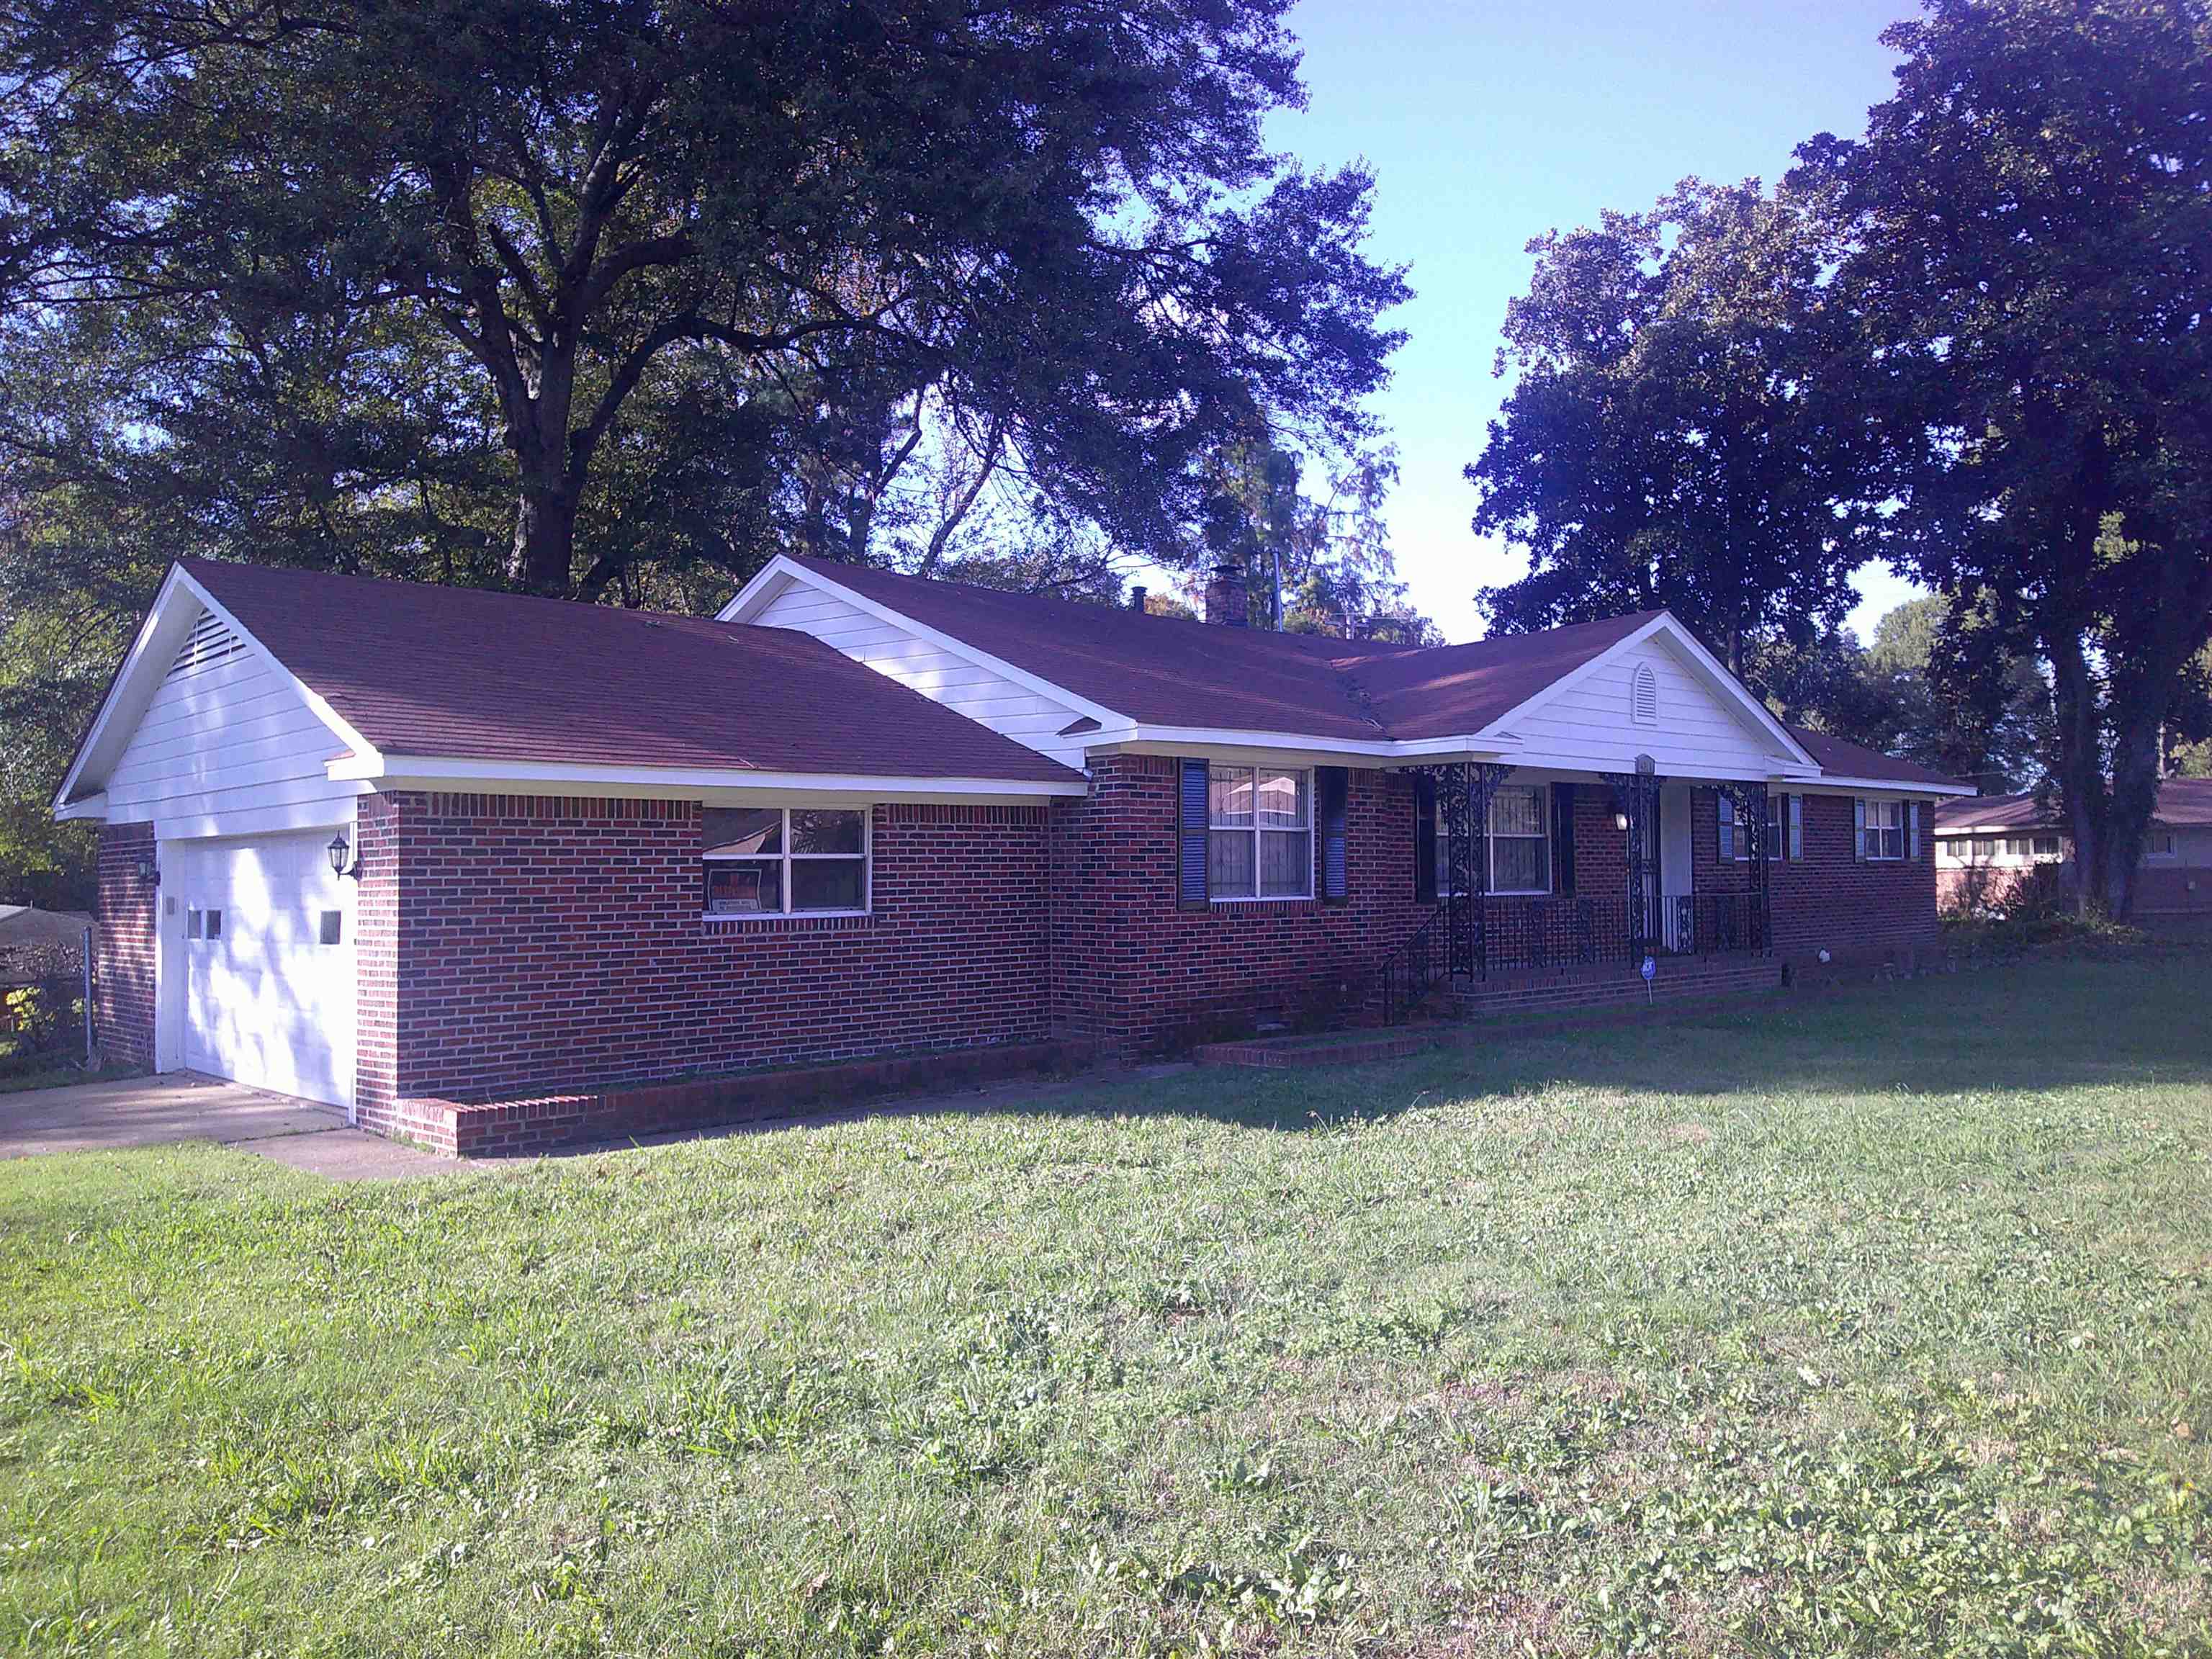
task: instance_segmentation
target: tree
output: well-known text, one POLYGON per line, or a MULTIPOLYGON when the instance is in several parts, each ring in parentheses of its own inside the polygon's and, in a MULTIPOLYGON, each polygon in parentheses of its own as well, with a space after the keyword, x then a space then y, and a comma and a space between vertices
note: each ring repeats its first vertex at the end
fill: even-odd
POLYGON ((1891 610, 1876 623, 1866 670, 1882 684, 1897 711, 1893 751, 1975 785, 1985 793, 2021 792, 2038 786, 2044 775, 2051 736, 2051 691, 2035 659, 2007 647, 2002 638, 1983 638, 1990 623, 1985 614, 1950 605, 1938 594, 1908 601, 1891 610))
POLYGON ((2085 874, 2083 897, 2124 916, 2156 786, 2160 730, 2191 660, 2212 636, 2212 27, 2197 0, 1931 0, 1926 17, 1894 26, 1883 39, 1903 55, 1895 96, 1873 111, 1863 141, 1823 136, 1802 148, 1791 188, 1817 198, 1850 248, 1834 285, 1863 328, 1869 407, 1887 447, 1899 508, 1880 525, 1889 556, 1986 622, 1972 636, 1977 650, 2039 654, 2051 665, 2057 789, 2085 874))
POLYGON ((145 344, 172 378, 144 425, 155 447, 185 441, 169 418, 236 392, 276 431, 301 408, 354 417, 406 477, 335 469, 345 500, 380 509, 389 490, 430 530, 436 503, 406 502, 431 448, 385 439, 435 412, 465 459, 495 459, 507 504, 495 551, 514 586, 595 597, 647 559, 717 555, 720 535, 697 513, 793 528, 816 550, 866 551, 890 486, 919 462, 963 480, 1013 464, 1132 551, 1166 553, 1197 522, 1202 456, 1255 412, 1325 445, 1357 438, 1395 337, 1376 320, 1406 289, 1360 254, 1370 182, 1364 172, 1302 173, 1263 147, 1262 118, 1302 97, 1281 0, 1060 0, 1011 9, 898 0, 827 5, 368 0, 307 10, 193 0, 23 0, 0 25, 0 232, 10 238, 0 270, 40 319, 88 314, 76 348, 105 336, 145 344), (266 373, 266 356, 347 334, 359 341, 336 399, 266 373))
POLYGON ((1604 214, 1598 228, 1548 234, 1528 245, 1537 264, 1529 292, 1510 302, 1496 372, 1517 377, 1480 456, 1466 471, 1480 492, 1475 531, 1501 533, 1529 554, 1529 574, 1478 596, 1494 627, 1515 632, 1664 605, 1711 642, 1739 672, 1765 638, 1782 629, 1801 647, 1837 624, 1855 601, 1849 574, 1863 561, 1864 512, 1853 509, 1868 471, 1862 437, 1826 385, 1849 370, 1856 340, 1821 282, 1832 252, 1822 225, 1790 196, 1769 196, 1757 181, 1711 188, 1689 179, 1644 215, 1604 214))

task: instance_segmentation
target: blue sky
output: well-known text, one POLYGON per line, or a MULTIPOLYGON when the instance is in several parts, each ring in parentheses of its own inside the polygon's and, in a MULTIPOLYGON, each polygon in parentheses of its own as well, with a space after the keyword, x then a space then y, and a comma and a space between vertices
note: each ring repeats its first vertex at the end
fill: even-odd
MULTIPOLYGON (((1876 36, 1911 0, 1301 0, 1291 22, 1304 46, 1310 108, 1274 121, 1270 141, 1313 165, 1335 165, 1364 156, 1378 173, 1371 252, 1379 260, 1409 262, 1416 298, 1392 317, 1411 337, 1393 361, 1394 384, 1376 403, 1400 447, 1402 477, 1389 514, 1400 570, 1418 604, 1455 641, 1480 634, 1473 591, 1520 574, 1518 556, 1471 532, 1474 493, 1461 471, 1477 453, 1504 387, 1491 374, 1506 302, 1528 283, 1527 240, 1547 229, 1593 222, 1601 209, 1641 210, 1686 175, 1717 181, 1780 178, 1797 143, 1823 130, 1858 134, 1869 106, 1889 95, 1893 60, 1876 36)), ((1911 589, 1883 570, 1860 577, 1864 601, 1852 617, 1861 634, 1911 589)))

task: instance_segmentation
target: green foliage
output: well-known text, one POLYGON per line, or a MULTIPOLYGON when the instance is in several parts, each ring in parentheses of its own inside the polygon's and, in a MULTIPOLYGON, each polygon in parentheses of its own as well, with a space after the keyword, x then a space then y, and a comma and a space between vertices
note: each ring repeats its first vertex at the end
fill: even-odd
POLYGON ((1850 248, 1833 283, 1838 303, 1859 318, 1867 344, 1857 401, 1883 439, 1899 508, 1878 521, 1883 550, 1976 617, 1978 655, 2040 655, 2051 670, 2057 777, 2090 893, 2124 913, 2155 787, 2160 735, 2191 661, 2212 637, 2212 431, 2203 417, 2203 388, 2212 377, 2212 320, 2203 302, 2212 264, 2212 32, 2195 0, 1932 0, 1923 18, 1897 24, 1883 38, 1903 56, 1896 97, 1873 110, 1863 141, 1821 137, 1804 146, 1790 187, 1815 202, 1850 248))
POLYGON ((1597 228, 1548 234, 1528 245, 1538 263, 1529 293, 1510 302, 1498 371, 1516 376, 1480 459, 1466 470, 1480 493, 1474 528, 1502 534, 1529 553, 1529 574, 1480 596, 1494 626, 1515 632, 1666 605, 1740 669, 1758 643, 1782 635, 1799 647, 1838 623, 1856 599, 1848 576, 1863 559, 1862 501, 1873 455, 1829 386, 1850 363, 1852 319, 1830 302, 1822 279, 1834 251, 1826 226, 1792 197, 1766 193, 1757 180, 1723 188, 1690 179, 1644 215, 1604 214, 1597 228))
POLYGON ((2201 1014, 2203 957, 2111 956, 1923 979, 1646 1027, 1455 1048, 1359 1070, 1104 1079, 985 1103, 391 1182, 330 1184, 235 1147, 191 1146, 22 1159, 0 1173, 0 1632, 37 1654, 1257 1654, 2201 1656, 2212 1644, 2211 1053, 2201 1014))

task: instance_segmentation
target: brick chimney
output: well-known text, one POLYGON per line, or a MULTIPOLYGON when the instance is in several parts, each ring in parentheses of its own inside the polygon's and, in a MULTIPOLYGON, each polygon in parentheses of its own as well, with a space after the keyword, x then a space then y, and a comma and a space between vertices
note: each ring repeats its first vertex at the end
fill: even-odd
POLYGON ((1224 560, 1212 567, 1204 593, 1204 617, 1207 623, 1243 628, 1249 625, 1249 599, 1244 572, 1241 562, 1224 560))
POLYGON ((1142 585, 1135 585, 1131 588, 1130 609, 1140 615, 1146 612, 1147 587, 1142 585))

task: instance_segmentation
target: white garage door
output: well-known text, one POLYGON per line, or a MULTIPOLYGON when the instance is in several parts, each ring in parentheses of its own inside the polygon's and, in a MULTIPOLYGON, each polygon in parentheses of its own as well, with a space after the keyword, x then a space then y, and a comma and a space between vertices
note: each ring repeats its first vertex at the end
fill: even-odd
POLYGON ((350 1108, 355 1084, 356 988, 353 937, 356 881, 332 874, 326 850, 329 831, 185 844, 175 891, 179 901, 183 990, 183 1049, 185 1066, 258 1087, 350 1108))

